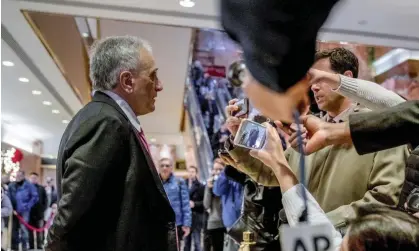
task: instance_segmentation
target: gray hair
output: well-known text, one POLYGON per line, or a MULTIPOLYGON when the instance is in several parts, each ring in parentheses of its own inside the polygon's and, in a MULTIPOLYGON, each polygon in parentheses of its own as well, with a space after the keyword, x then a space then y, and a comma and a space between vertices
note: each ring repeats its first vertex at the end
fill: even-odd
POLYGON ((134 36, 111 36, 95 42, 90 51, 90 77, 94 90, 111 90, 115 88, 119 80, 119 74, 123 71, 135 72, 138 66, 140 59, 140 50, 143 48, 151 52, 151 47, 146 41, 134 36))

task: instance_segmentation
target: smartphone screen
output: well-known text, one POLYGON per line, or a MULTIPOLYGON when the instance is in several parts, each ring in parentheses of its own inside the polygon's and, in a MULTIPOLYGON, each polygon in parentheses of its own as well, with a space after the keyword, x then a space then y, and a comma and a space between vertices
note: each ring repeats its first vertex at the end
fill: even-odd
POLYGON ((266 138, 267 132, 267 128, 261 124, 245 119, 247 120, 243 120, 241 124, 234 140, 235 145, 250 149, 260 149, 264 146, 266 138))
POLYGON ((239 117, 244 117, 242 116, 248 115, 249 111, 249 102, 247 98, 243 99, 242 99, 235 103, 237 104, 234 105, 238 106, 239 109, 235 111, 232 112, 232 116, 239 117))

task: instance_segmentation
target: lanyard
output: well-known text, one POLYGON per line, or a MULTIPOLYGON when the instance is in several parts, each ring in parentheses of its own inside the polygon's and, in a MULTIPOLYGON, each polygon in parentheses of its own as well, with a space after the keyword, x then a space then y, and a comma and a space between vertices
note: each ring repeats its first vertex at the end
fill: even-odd
POLYGON ((300 222, 304 222, 308 221, 307 217, 308 213, 307 196, 305 188, 305 179, 306 181, 305 172, 305 156, 304 152, 303 143, 302 133, 301 126, 300 115, 298 111, 293 112, 295 122, 297 126, 297 132, 298 146, 300 154, 300 160, 299 164, 300 174, 300 183, 302 184, 301 189, 303 191, 301 191, 304 203, 304 209, 299 219, 300 222))

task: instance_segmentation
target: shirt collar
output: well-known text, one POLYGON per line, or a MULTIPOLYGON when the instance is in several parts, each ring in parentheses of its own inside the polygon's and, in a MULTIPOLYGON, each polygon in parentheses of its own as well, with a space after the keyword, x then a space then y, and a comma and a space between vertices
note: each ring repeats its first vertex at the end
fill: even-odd
POLYGON ((101 91, 110 97, 115 101, 125 114, 128 118, 130 122, 139 133, 141 133, 141 128, 140 123, 137 117, 132 109, 128 103, 121 97, 117 94, 111 91, 101 91))
POLYGON ((336 123, 340 123, 348 120, 349 115, 354 111, 358 104, 354 103, 349 106, 351 107, 349 107, 333 118, 330 117, 329 114, 327 114, 324 116, 324 120, 327 121, 333 120, 336 123))

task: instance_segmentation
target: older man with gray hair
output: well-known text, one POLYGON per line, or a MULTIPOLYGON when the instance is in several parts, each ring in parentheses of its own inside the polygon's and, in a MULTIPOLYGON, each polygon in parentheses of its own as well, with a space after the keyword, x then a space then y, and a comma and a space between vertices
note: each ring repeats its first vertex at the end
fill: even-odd
POLYGON ((46 250, 61 251, 107 250, 118 251, 177 251, 175 216, 151 157, 145 137, 137 117, 154 111, 157 94, 162 88, 150 47, 146 42, 136 37, 124 36, 106 38, 96 43, 91 50, 90 61, 90 75, 95 92, 92 101, 79 111, 68 126, 61 140, 57 163, 58 212, 50 229, 46 250))

